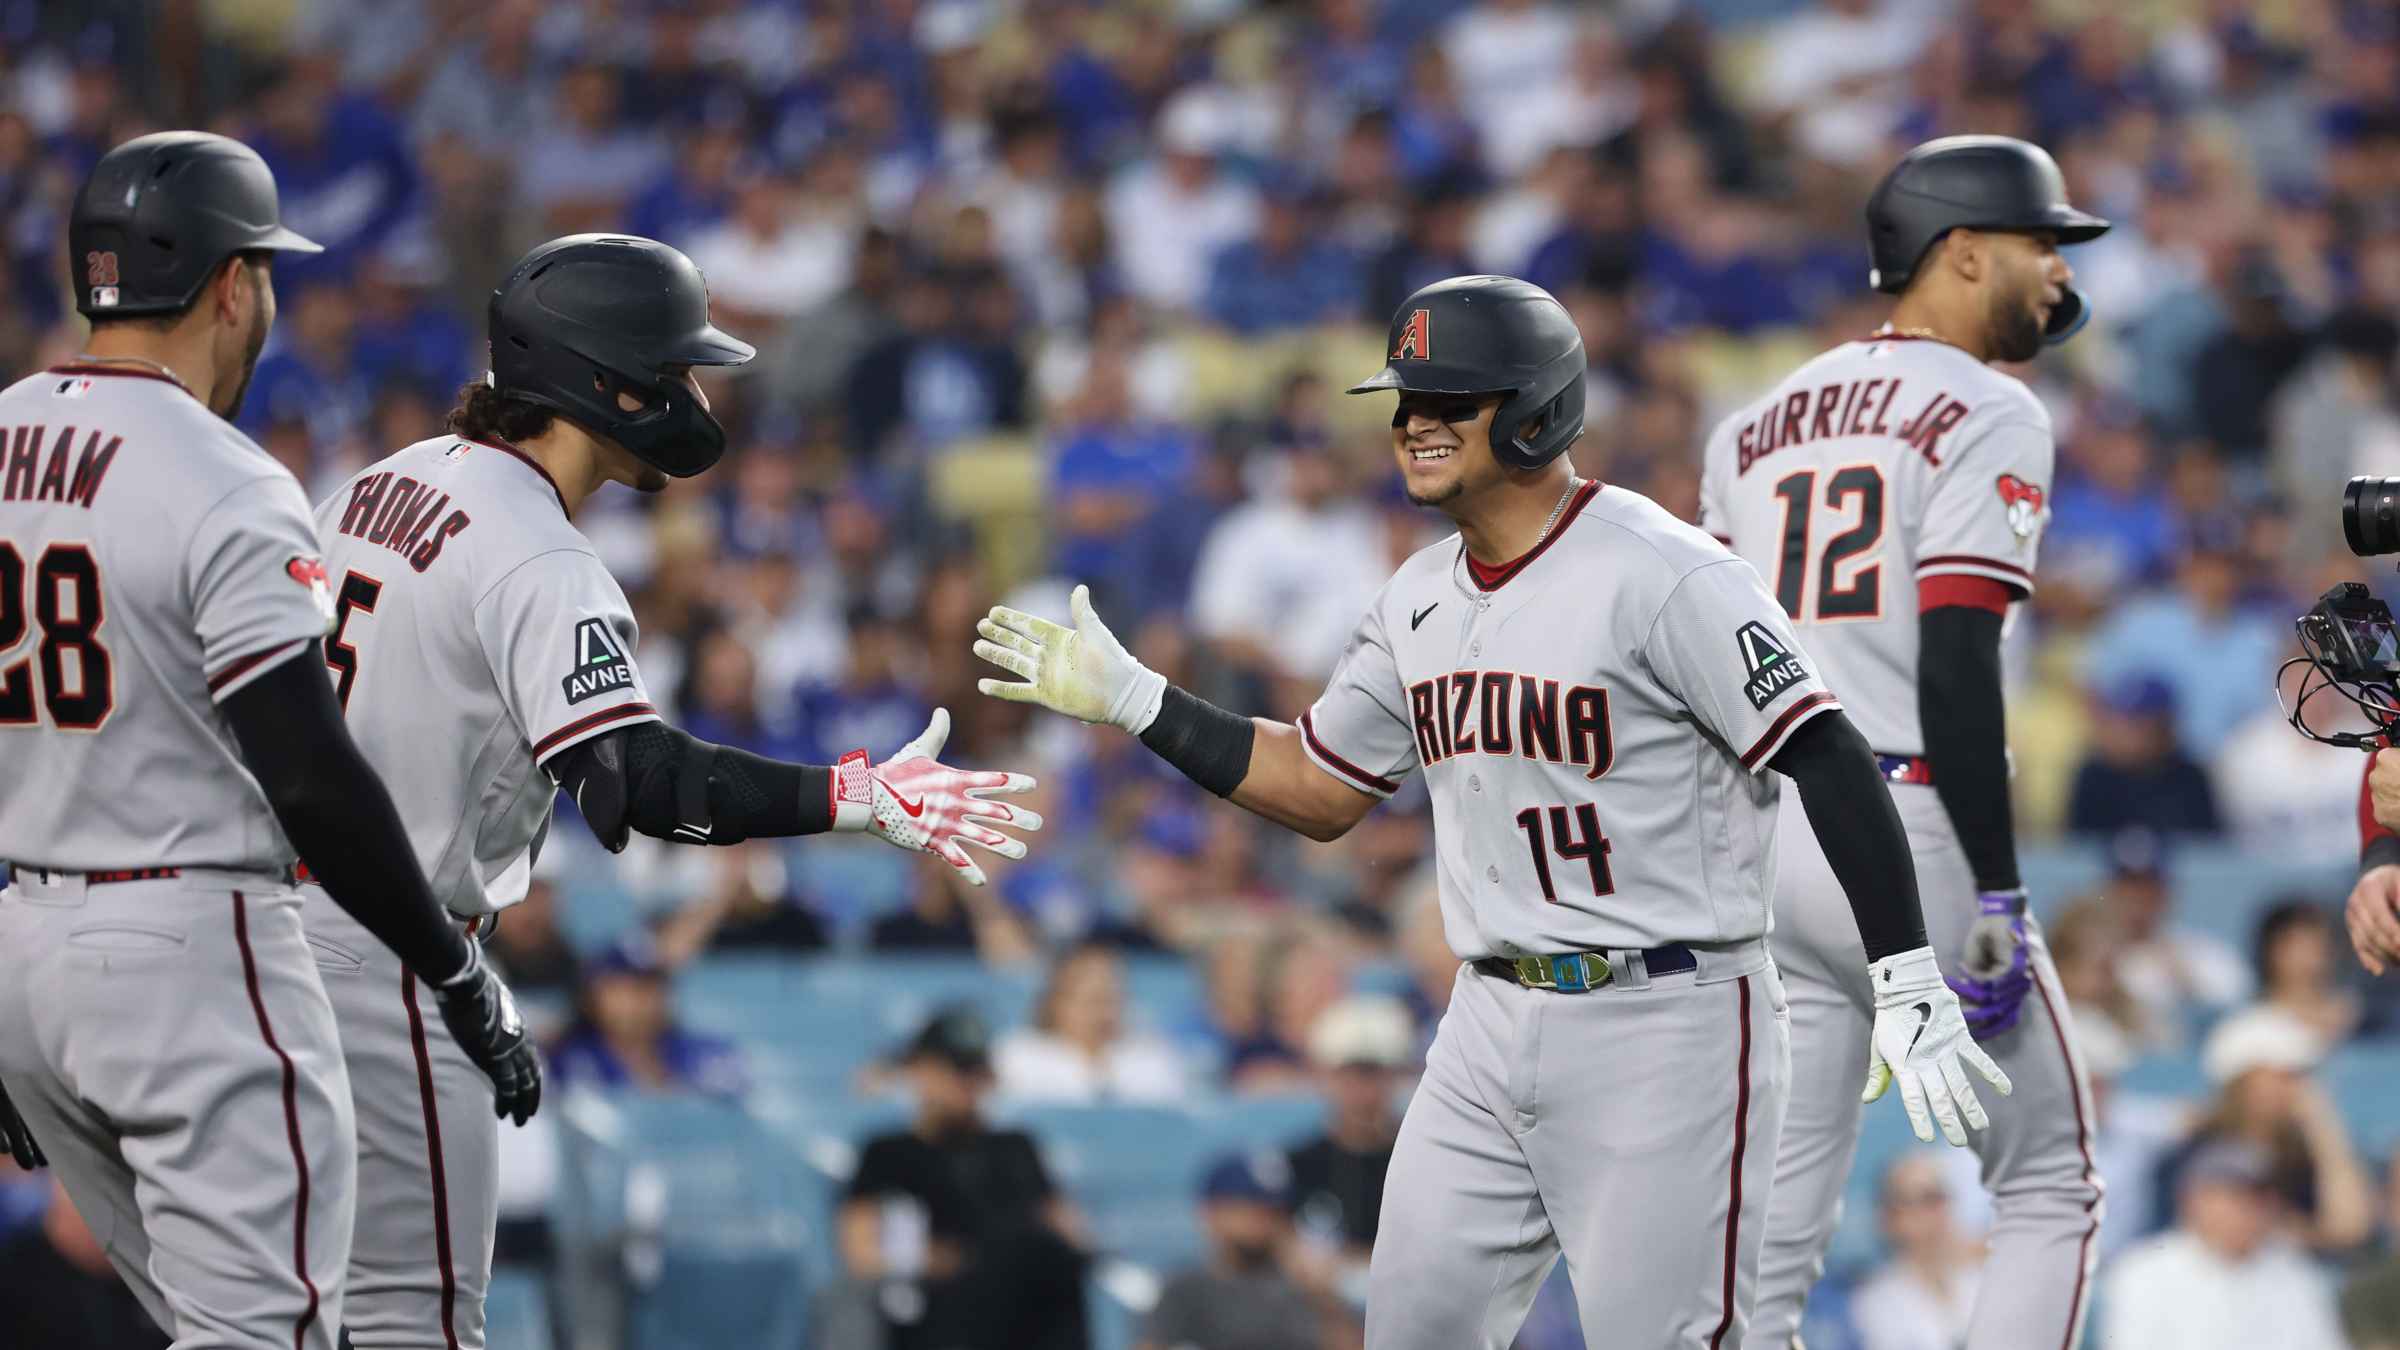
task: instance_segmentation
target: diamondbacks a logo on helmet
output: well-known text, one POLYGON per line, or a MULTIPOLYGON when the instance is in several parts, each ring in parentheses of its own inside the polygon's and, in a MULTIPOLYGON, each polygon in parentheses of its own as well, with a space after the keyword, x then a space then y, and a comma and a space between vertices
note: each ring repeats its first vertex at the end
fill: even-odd
POLYGON ((1748 677, 1743 690, 1755 708, 1762 710, 1796 684, 1807 678, 1807 672, 1797 657, 1760 623, 1752 620, 1737 630, 1737 640, 1748 677))
POLYGON ((2003 504, 2011 530, 2020 538, 2031 538, 2040 527, 2046 506, 2046 494, 2044 488, 2012 474, 2002 474, 1995 480, 1998 495, 2003 504))
POLYGON ((598 618, 587 618, 578 623, 574 633, 575 669, 561 681, 567 704, 573 705, 605 692, 628 687, 632 684, 632 673, 629 661, 606 621, 598 618))
POLYGON ((1393 349, 1390 359, 1430 359, 1429 333, 1430 323, 1430 310, 1420 308, 1412 311, 1393 349))

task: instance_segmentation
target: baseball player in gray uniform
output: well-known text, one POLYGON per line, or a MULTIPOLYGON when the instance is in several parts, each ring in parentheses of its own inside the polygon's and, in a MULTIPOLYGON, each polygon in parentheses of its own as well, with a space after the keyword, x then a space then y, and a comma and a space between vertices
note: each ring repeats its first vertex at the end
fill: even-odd
POLYGON ((1986 1119, 1968 1072, 2006 1081, 1974 1045, 1925 941, 1901 827, 1867 746, 1795 644, 1789 623, 1750 566, 1641 496, 1577 477, 1563 453, 1583 429, 1584 346, 1565 310, 1537 286, 1478 275, 1439 282, 1406 299, 1391 324, 1388 369, 1350 391, 1399 390, 1391 445, 1408 494, 1454 519, 1460 532, 1406 561, 1367 611, 1325 692, 1295 727, 1214 708, 1131 660, 1076 589, 1072 628, 1001 607, 981 623, 977 654, 1021 679, 982 682, 985 693, 1123 727, 1207 789, 1314 839, 1337 838, 1414 770, 1428 776, 1444 929, 1463 964, 1397 1145, 1371 1268, 1366 1333, 1371 1350, 1498 1350, 1510 1343, 1544 1275, 1563 1252, 1593 1345, 1725 1348, 1743 1342, 1775 1148, 1790 1080, 1784 993, 1766 946, 1780 772, 1792 778, 1852 900, 1879 1009, 1873 1038, 1844 1076, 1898 1084, 1919 1134, 1959 1142, 1986 1119))
MULTIPOLYGON (((450 912, 477 926, 524 898, 533 857, 562 785, 607 847, 622 849, 631 831, 696 845, 854 829, 942 857, 976 884, 985 879, 963 844, 1022 858, 1026 846, 995 828, 1038 829, 1037 814, 987 797, 1031 790, 1027 775, 953 770, 936 762, 949 721, 939 710, 925 733, 879 765, 858 749, 833 766, 790 765, 697 741, 665 725, 633 659, 638 637, 628 601, 570 515, 606 482, 652 491, 714 465, 726 442, 690 369, 746 363, 753 350, 711 324, 702 275, 678 250, 643 238, 581 234, 549 242, 523 257, 493 295, 489 315, 491 375, 466 389, 447 435, 411 445, 361 471, 320 505, 317 516, 337 609, 326 659, 357 743, 401 798, 414 850, 450 912)), ((357 1348, 484 1346, 484 1304, 497 1216, 496 1136, 471 1065, 424 1033, 415 979, 329 901, 312 893, 306 907, 356 1095, 360 1198, 348 1287, 347 1330, 357 1348)))
POLYGON ((172 131, 127 142, 102 157, 77 195, 69 228, 78 308, 94 325, 88 353, 0 391, 0 763, 0 854, 14 865, 14 884, 0 895, 0 1069, 30 1131, 126 1282, 179 1349, 331 1350, 337 1330, 355 1194, 351 1099, 332 1013, 302 930, 293 845, 323 858, 326 887, 379 953, 415 971, 470 1060, 499 1083, 498 1107, 524 1118, 538 1102, 538 1068, 505 992, 436 905, 386 793, 345 732, 321 666, 331 606, 304 497, 292 476, 230 425, 275 312, 268 259, 316 246, 280 225, 273 177, 249 148, 218 136, 172 131))
MULTIPOLYGON (((1855 709, 1905 822, 1935 950, 1946 954, 1973 1033, 2012 1078, 2017 1094, 1975 1143, 1994 1208, 1989 1260, 1966 1342, 1969 1350, 2072 1350, 2080 1335, 2101 1209, 2090 1102, 2059 982, 2018 878, 2009 801, 1999 649, 2008 608, 2028 593, 2052 483, 2053 444, 2047 411, 2024 385, 1986 362, 2028 360, 2081 325, 2086 310, 2057 247, 2096 237, 2108 224, 2069 206, 2058 169, 2042 149, 2006 137, 1938 139, 1909 153, 1878 188, 1867 208, 1877 286, 1901 295, 1889 328, 1818 356, 1724 421, 1707 445, 1703 474, 1703 522, 1762 572, 1828 686, 1855 709)), ((1836 1222, 1860 1127, 1860 1107, 1840 1079, 1871 1037, 1876 994, 1858 975, 1859 945, 1840 904, 1840 882, 1797 815, 1785 809, 1773 948, 1791 987, 1794 1086, 1777 1163, 1760 1273, 1758 1340, 1779 1350, 1792 1342, 1836 1222)))

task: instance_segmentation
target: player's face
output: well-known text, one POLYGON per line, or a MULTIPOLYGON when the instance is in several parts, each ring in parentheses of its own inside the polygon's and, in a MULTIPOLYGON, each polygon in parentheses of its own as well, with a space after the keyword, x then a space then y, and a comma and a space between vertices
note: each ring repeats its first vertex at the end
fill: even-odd
POLYGON ((227 355, 214 385, 211 410, 229 422, 238 416, 276 313, 270 263, 262 259, 236 263, 236 304, 243 310, 243 321, 234 328, 229 342, 220 345, 227 355))
POLYGON ((1470 396, 1403 392, 1395 411, 1392 427, 1394 450, 1408 497, 1419 506, 1437 506, 1502 478, 1499 466, 1490 449, 1489 434, 1499 399, 1470 396))
POLYGON ((2054 307, 2059 303, 2072 274, 2059 251, 2055 235, 2046 231, 2023 234, 1994 234, 1985 236, 1990 249, 1991 266, 1987 315, 1987 350, 1994 361, 2027 362, 2040 353, 2045 326, 2054 307))

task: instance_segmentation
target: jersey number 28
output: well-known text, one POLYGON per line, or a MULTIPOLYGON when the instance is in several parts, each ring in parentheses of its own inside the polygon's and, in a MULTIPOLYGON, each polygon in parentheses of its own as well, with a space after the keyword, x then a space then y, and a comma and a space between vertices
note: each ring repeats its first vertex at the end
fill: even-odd
POLYGON ((1885 480, 1878 466, 1857 463, 1836 469, 1826 477, 1821 503, 1828 511, 1857 512, 1855 523, 1825 541, 1822 554, 1813 556, 1812 517, 1819 500, 1817 470, 1793 472, 1775 484, 1773 491, 1784 503, 1782 540, 1776 568, 1775 587, 1778 603, 1795 623, 1880 617, 1882 568, 1880 561, 1859 568, 1844 584, 1837 584, 1840 567, 1880 544, 1885 526, 1885 480), (1812 576, 1815 582, 1814 613, 1810 615, 1807 594, 1812 576))
POLYGON ((44 550, 30 572, 17 547, 0 540, 0 662, 27 638, 30 618, 41 626, 41 638, 33 655, 12 664, 0 664, 0 727, 36 723, 35 666, 39 666, 40 704, 58 729, 96 731, 113 710, 114 690, 112 660, 97 636, 106 616, 97 563, 87 545, 55 543, 44 550), (26 599, 29 579, 33 599, 26 599))

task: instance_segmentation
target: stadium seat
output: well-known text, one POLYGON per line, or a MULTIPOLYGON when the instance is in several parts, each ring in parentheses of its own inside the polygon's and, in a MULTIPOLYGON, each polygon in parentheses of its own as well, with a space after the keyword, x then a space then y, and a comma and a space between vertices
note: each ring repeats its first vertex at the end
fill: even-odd
POLYGON ((735 1039, 745 1047, 754 1081, 764 1088, 800 1094, 841 1094, 851 1091, 856 1072, 899 1048, 936 1008, 960 1001, 979 1007, 997 1032, 1020 1023, 1032 1003, 1035 976, 1028 972, 997 972, 971 957, 903 956, 794 958, 742 955, 703 958, 678 976, 676 996, 679 1014, 692 1026, 735 1039))
POLYGON ((821 1185, 794 1150, 741 1107, 707 1099, 672 1096, 630 1096, 606 1099, 578 1093, 562 1111, 562 1168, 556 1221, 570 1252, 601 1254, 600 1269, 613 1267, 627 1275, 626 1313, 632 1350, 681 1350, 730 1345, 799 1345, 805 1328, 810 1252, 828 1261, 832 1242, 821 1185))
POLYGON ((493 1272, 487 1291, 485 1305, 486 1343, 497 1350, 552 1350, 557 1343, 552 1324, 547 1289, 540 1275, 525 1270, 502 1267, 493 1272))
POLYGON ((2211 1087, 2194 1053, 2145 1055, 2127 1067, 2113 1082, 2115 1091, 2149 1097, 2169 1099, 2188 1099, 2209 1095, 2211 1087))
POLYGON ((1210 1153, 1208 1141, 1189 1114, 1173 1107, 1101 1106, 1022 1106, 1007 1113, 1005 1122, 1029 1131, 1041 1147, 1055 1179, 1090 1219, 1098 1250, 1163 1272, 1197 1259, 1202 1251, 1194 1204, 1200 1171, 1210 1153))
POLYGON ((2371 1166, 2383 1164, 2400 1140, 2400 1046, 2377 1042, 2355 1042, 2337 1049, 2321 1066, 2319 1073, 2340 1114, 2356 1133, 2354 1141, 2371 1166))
POLYGON ((1286 1149, 1323 1130, 1327 1110, 1323 1099, 1313 1094, 1223 1097, 1196 1105, 1194 1120, 1210 1152, 1286 1149))

